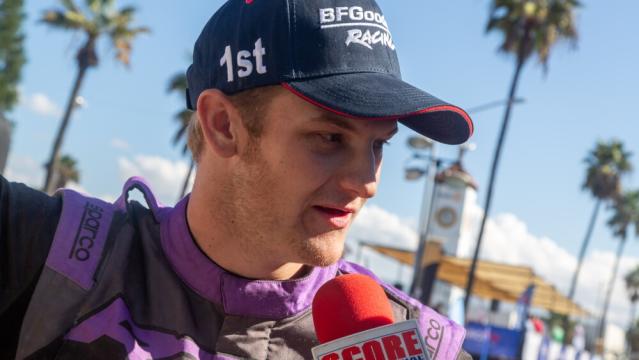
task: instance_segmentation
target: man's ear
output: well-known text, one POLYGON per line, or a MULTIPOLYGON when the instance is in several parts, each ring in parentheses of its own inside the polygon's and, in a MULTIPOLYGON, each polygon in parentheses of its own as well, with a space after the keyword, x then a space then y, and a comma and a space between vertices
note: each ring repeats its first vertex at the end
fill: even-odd
POLYGON ((236 155, 238 151, 238 128, 241 127, 241 118, 237 110, 229 100, 225 94, 216 89, 209 89, 204 91, 199 95, 197 103, 197 111, 204 139, 208 147, 214 152, 222 157, 230 157, 236 155))

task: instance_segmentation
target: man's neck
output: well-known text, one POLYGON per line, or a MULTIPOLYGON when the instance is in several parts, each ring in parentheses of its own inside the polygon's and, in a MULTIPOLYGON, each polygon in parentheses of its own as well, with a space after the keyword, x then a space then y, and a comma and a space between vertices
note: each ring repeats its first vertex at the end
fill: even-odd
POLYGON ((247 251, 242 245, 242 239, 238 239, 228 232, 221 219, 217 219, 214 212, 210 212, 210 204, 214 203, 214 199, 207 199, 200 196, 191 196, 187 207, 186 216, 187 224, 196 243, 208 258, 227 271, 249 279, 274 280, 287 280, 304 276, 310 271, 304 264, 294 263, 275 264, 269 261, 269 257, 256 251, 247 251))

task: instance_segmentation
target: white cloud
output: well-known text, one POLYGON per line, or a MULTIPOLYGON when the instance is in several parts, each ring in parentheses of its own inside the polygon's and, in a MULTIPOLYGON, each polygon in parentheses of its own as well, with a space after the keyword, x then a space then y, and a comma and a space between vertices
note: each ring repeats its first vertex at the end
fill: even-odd
POLYGON ((140 176, 147 180, 149 184, 160 201, 167 204, 174 204, 176 201, 183 184, 184 179, 188 171, 188 164, 183 161, 173 161, 157 156, 139 155, 131 159, 123 157, 118 159, 119 172, 123 181, 133 176, 140 176))
MULTIPOLYGON (((576 266, 576 257, 561 247, 553 240, 547 237, 531 234, 525 223, 515 215, 506 213, 489 218, 486 225, 480 259, 530 267, 540 276, 557 287, 563 294, 567 293, 572 274, 576 266)), ((355 248, 357 239, 408 249, 416 249, 417 237, 414 222, 409 219, 403 219, 377 206, 370 206, 363 209, 354 223, 349 236, 349 247, 355 248)), ((584 261, 576 294, 576 301, 597 316, 602 308, 606 287, 610 280, 614 256, 613 252, 590 249, 584 261)), ((630 306, 623 281, 621 277, 639 263, 639 258, 626 256, 621 261, 608 315, 609 320, 623 327, 627 326, 627 316, 630 306)), ((460 239, 460 256, 470 258, 473 252, 479 225, 483 211, 477 203, 477 194, 471 191, 467 196, 460 239)), ((372 257, 372 265, 374 270, 387 279, 396 279, 397 268, 387 261, 382 264, 377 257, 372 257)))
MULTIPOLYGON (((45 174, 44 167, 39 165, 37 162, 28 156, 12 155, 9 160, 7 168, 4 175, 9 181, 23 183, 34 189, 40 189, 43 183, 45 174)), ((65 188, 68 188, 89 196, 94 196, 82 186, 80 184, 73 182, 69 182, 65 188)), ((98 198, 108 202, 114 202, 117 198, 116 196, 109 194, 101 194, 98 198)))
POLYGON ((119 138, 113 138, 110 143, 112 147, 117 149, 124 150, 128 149, 129 148, 129 144, 124 140, 119 138))
POLYGON ((17 155, 11 153, 9 157, 7 167, 4 176, 11 181, 23 183, 33 188, 38 189, 42 186, 45 174, 43 166, 39 164, 33 159, 27 156, 17 155))
MULTIPOLYGON (((529 266, 539 275, 556 286, 562 293, 567 294, 570 282, 577 263, 576 256, 563 249, 553 240, 547 237, 539 236, 530 233, 525 223, 514 214, 500 214, 487 220, 480 257, 482 259, 517 265, 529 266)), ((590 249, 583 263, 575 298, 578 303, 597 316, 601 311, 606 290, 612 274, 612 268, 615 256, 613 252, 590 249)), ((607 319, 625 328, 629 306, 628 297, 621 277, 639 263, 639 258, 626 256, 621 260, 607 319)), ((476 193, 470 191, 464 215, 465 224, 460 237, 461 256, 471 257, 474 248, 483 209, 477 204, 476 193)))
POLYGON ((354 222, 349 233, 349 237, 359 241, 371 242, 401 248, 415 248, 417 243, 417 237, 412 222, 403 219, 375 205, 371 205, 363 208, 354 222))
POLYGON ((24 95, 24 98, 20 100, 32 111, 40 115, 51 117, 59 117, 63 114, 61 108, 46 95, 42 93, 35 93, 31 95, 24 95))

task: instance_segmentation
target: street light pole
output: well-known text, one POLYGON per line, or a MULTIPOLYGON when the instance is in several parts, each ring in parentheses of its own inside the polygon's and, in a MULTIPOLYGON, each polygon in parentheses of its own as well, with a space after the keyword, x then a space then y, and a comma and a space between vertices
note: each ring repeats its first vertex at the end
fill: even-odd
POLYGON ((421 213, 420 214, 418 248, 415 255, 413 280, 411 284, 409 293, 416 298, 420 298, 422 295, 421 287, 422 279, 422 260, 424 255, 427 238, 429 231, 430 220, 436 192, 436 176, 440 168, 441 161, 434 156, 435 151, 434 146, 431 151, 431 156, 429 160, 428 173, 424 187, 421 213), (427 191, 430 184, 431 192, 427 191), (431 197, 428 198, 429 192, 431 197))
POLYGON ((423 196, 419 218, 418 231, 418 247, 415 256, 413 277, 408 291, 413 297, 417 298, 422 294, 417 294, 418 287, 421 271, 421 257, 424 252, 424 248, 427 223, 426 218, 430 216, 426 213, 430 209, 428 198, 429 191, 428 190, 430 184, 434 184, 434 181, 431 182, 436 174, 436 168, 434 171, 432 164, 432 159, 435 152, 434 146, 434 142, 424 137, 418 136, 411 136, 408 140, 407 145, 414 151, 429 151, 429 156, 424 156, 417 153, 413 153, 413 159, 428 159, 429 163, 424 172, 423 167, 411 167, 405 169, 405 175, 407 180, 416 180, 422 177, 425 173, 428 175, 424 184, 423 196))

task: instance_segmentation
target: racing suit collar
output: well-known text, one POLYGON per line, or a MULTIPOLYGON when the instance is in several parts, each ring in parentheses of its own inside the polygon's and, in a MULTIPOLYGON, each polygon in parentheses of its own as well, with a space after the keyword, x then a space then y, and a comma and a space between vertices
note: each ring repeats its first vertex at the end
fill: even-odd
POLYGON ((161 243, 163 251, 175 272, 191 289, 206 299, 222 307, 227 315, 250 316, 272 319, 281 319, 295 315, 308 309, 317 290, 326 282, 336 276, 339 266, 335 264, 324 268, 316 267, 305 277, 286 281, 262 280, 252 280, 241 277, 224 270, 204 254, 196 244, 189 230, 186 219, 186 208, 190 197, 188 195, 176 205, 161 222, 161 243))

